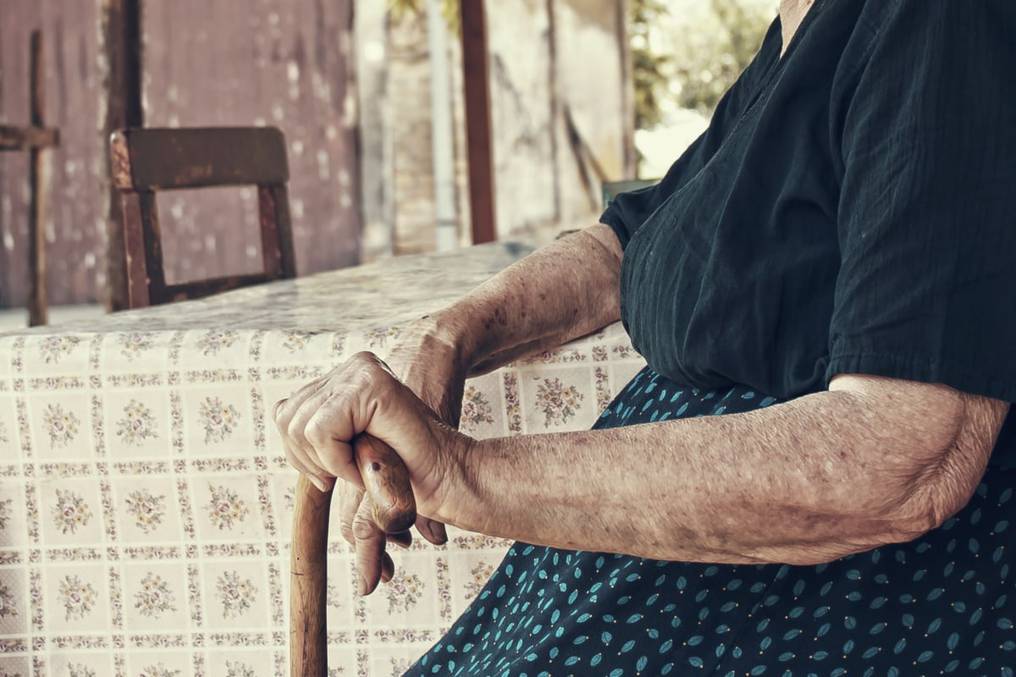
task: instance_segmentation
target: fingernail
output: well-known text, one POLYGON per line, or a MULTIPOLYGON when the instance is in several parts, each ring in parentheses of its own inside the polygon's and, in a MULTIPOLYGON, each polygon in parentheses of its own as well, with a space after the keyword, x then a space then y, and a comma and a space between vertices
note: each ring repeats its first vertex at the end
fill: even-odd
POLYGON ((433 531, 429 523, 422 523, 417 526, 418 531, 428 540, 434 536, 433 531))
POLYGON ((446 534, 442 532, 441 528, 433 522, 430 522, 427 527, 432 538, 432 542, 436 542, 436 544, 444 544, 447 540, 446 534))
POLYGON ((437 526, 431 523, 428 527, 432 540, 432 542, 436 542, 436 544, 440 544, 444 542, 445 539, 440 530, 437 526))
POLYGON ((367 595, 367 581, 361 574, 358 578, 358 583, 357 594, 362 597, 367 595))
POLYGON ((315 477, 311 477, 311 480, 317 489, 323 493, 327 491, 324 484, 319 478, 315 477))

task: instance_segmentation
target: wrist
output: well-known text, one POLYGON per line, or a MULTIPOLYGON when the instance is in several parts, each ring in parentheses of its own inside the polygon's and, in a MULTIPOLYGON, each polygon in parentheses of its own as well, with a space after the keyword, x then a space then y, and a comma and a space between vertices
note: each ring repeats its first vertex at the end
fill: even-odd
POLYGON ((428 334, 437 341, 447 346, 451 349, 455 364, 463 373, 467 373, 481 357, 479 347, 479 338, 470 320, 476 315, 462 302, 453 305, 425 316, 422 320, 427 323, 428 334))
POLYGON ((447 445, 449 463, 446 472, 445 479, 441 484, 440 494, 433 508, 434 514, 433 519, 470 531, 478 531, 481 527, 477 516, 483 514, 483 510, 479 507, 483 494, 478 469, 493 440, 478 440, 462 433, 454 432, 454 439, 447 445))

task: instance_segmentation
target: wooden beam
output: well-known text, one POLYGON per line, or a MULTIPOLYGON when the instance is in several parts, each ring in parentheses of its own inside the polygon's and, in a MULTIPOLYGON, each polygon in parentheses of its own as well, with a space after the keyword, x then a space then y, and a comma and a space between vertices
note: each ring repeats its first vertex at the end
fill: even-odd
POLYGON ((495 198, 489 77, 489 55, 484 0, 460 0, 461 29, 467 153, 468 161, 470 202, 473 245, 496 240, 495 198))
MULTIPOLYGON (((29 326, 45 325, 48 321, 48 307, 46 277, 45 196, 47 179, 42 147, 33 144, 29 152, 29 193, 30 197, 28 227, 30 292, 28 302, 29 326)), ((42 36, 40 30, 33 30, 30 36, 29 121, 33 128, 41 129, 44 125, 45 91, 42 36)))
MULTIPOLYGON (((101 132, 107 179, 111 176, 112 163, 109 140, 113 130, 143 126, 141 75, 142 71, 141 18, 140 0, 102 0, 102 37, 106 68, 104 83, 104 93, 106 100, 106 114, 101 132)), ((110 182, 107 200, 107 239, 106 244, 107 290, 106 304, 109 310, 121 310, 128 307, 125 247, 122 229, 121 202, 119 191, 110 182)))
POLYGON ((59 145, 59 130, 54 128, 38 127, 31 126, 27 127, 17 127, 5 125, 0 125, 0 151, 25 151, 34 148, 45 148, 59 145))

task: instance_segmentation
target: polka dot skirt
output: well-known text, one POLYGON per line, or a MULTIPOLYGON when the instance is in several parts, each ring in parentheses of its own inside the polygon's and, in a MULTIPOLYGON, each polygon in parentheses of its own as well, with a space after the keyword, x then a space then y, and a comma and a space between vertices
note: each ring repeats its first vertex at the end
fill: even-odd
MULTIPOLYGON (((941 527, 910 543, 895 544, 814 566, 764 565, 712 565, 648 560, 623 555, 561 550, 517 542, 473 603, 443 637, 406 674, 541 677, 563 675, 705 675, 726 677, 878 675, 901 676, 956 674, 1013 677, 1016 670, 1016 581, 1012 574, 1014 537, 1016 470, 989 469, 968 505, 941 527)), ((604 428, 675 418, 740 412, 770 405, 776 401, 740 387, 722 391, 701 391, 677 386, 647 368, 640 372, 602 415, 595 427, 604 428)))

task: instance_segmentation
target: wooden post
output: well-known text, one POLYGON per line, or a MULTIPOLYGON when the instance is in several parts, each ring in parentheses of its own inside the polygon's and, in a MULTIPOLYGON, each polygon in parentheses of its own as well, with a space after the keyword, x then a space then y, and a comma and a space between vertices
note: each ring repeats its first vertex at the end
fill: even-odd
POLYGON ((547 76, 549 97, 550 139, 553 185, 553 223, 560 223, 562 218, 562 192, 558 138, 560 125, 560 102, 561 98, 560 83, 558 75, 558 45, 556 0, 546 0, 545 7, 548 24, 547 33, 548 55, 548 67, 547 76))
MULTIPOLYGON (((30 196, 28 230, 30 288, 28 303, 29 326, 47 325, 48 317, 45 246, 46 242, 44 217, 45 209, 45 190, 47 179, 42 147, 32 145, 29 151, 29 190, 30 196)), ((29 124, 36 128, 44 128, 44 107, 43 46, 41 32, 35 29, 30 36, 30 71, 29 124)))
MULTIPOLYGON (((141 17, 140 0, 102 0, 102 37, 107 71, 104 80, 106 112, 101 133, 105 157, 106 177, 111 176, 110 136, 114 130, 143 126, 141 74, 141 17)), ((126 266, 122 224, 120 196, 116 188, 110 185, 107 200, 107 235, 106 250, 107 282, 107 308, 114 311, 128 308, 126 266)))
POLYGON ((29 66, 29 126, 23 127, 0 125, 0 151, 29 151, 28 271, 29 275, 29 293, 27 304, 30 326, 47 324, 48 310, 46 280, 45 221, 46 193, 48 181, 45 149, 59 144, 59 130, 44 127, 44 104, 43 45, 41 31, 35 30, 30 33, 29 66))
POLYGON ((467 154, 468 158, 469 186, 473 244, 495 241, 496 237, 495 203, 489 79, 489 64, 487 30, 484 5, 484 0, 460 0, 461 30, 467 154))
POLYGON ((636 177, 637 173, 637 153, 634 143, 635 113, 633 61, 631 52, 629 19, 630 13, 630 0, 619 0, 617 4, 617 37, 621 57, 622 113, 624 126, 623 141, 623 178, 636 177))

